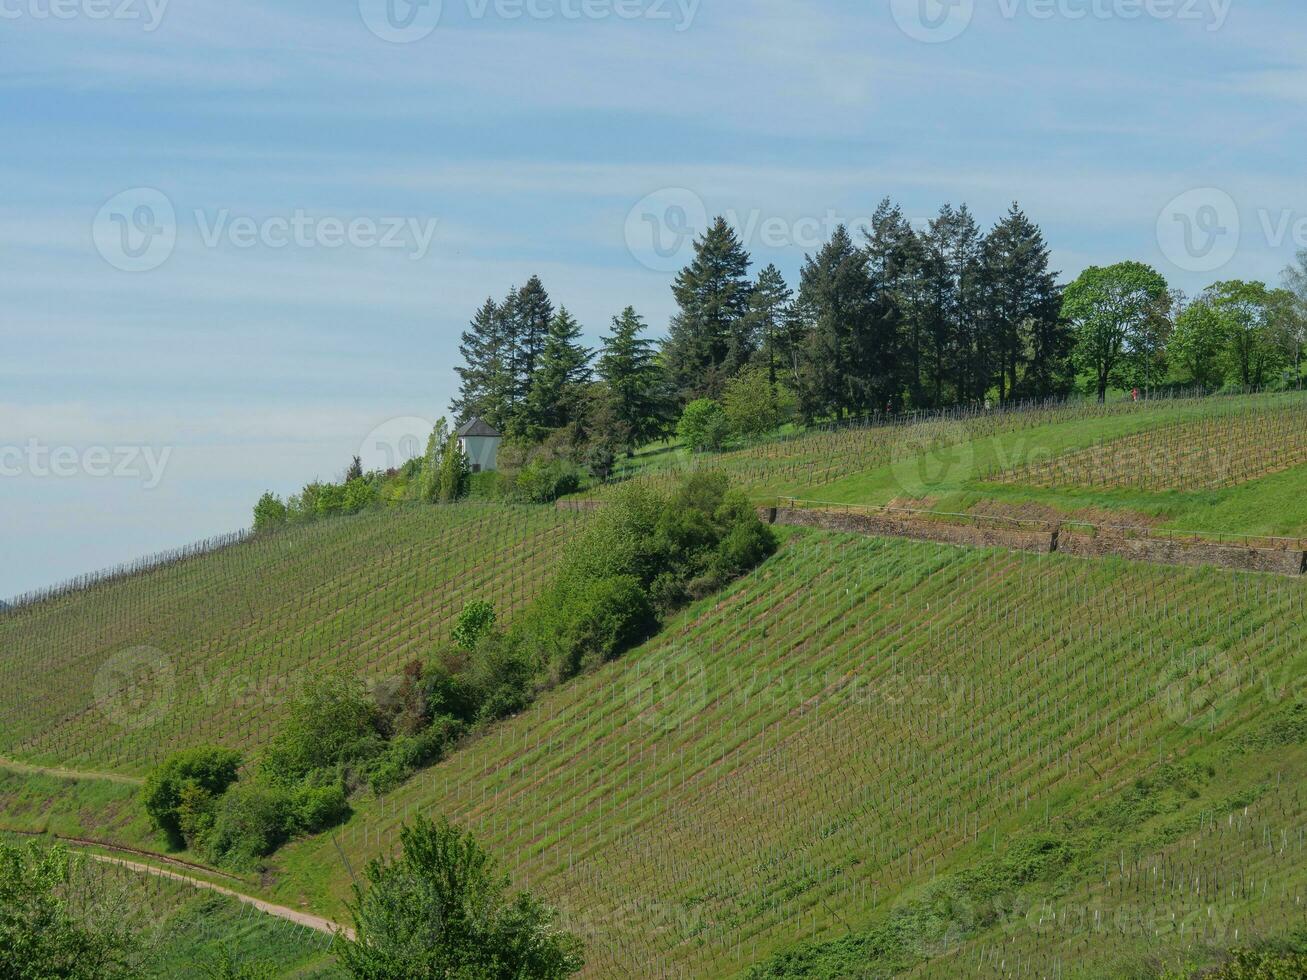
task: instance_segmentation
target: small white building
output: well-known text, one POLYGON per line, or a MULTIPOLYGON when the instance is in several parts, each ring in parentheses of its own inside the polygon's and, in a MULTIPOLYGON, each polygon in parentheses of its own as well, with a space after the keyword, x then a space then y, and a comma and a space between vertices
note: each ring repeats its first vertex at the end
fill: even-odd
POLYGON ((456 431, 456 435, 470 464, 471 472, 476 473, 497 471, 497 454, 503 435, 479 417, 474 417, 460 426, 456 431))

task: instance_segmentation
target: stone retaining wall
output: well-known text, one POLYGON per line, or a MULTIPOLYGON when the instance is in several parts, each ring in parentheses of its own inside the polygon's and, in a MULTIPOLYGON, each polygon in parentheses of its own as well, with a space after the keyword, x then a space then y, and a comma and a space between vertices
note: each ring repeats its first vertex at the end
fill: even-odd
POLYGON ((1288 575, 1303 575, 1307 554, 1300 550, 1259 549, 1207 541, 1128 536, 1106 532, 1091 534, 1062 529, 1056 549, 1060 552, 1085 558, 1100 558, 1110 556, 1169 565, 1196 566, 1206 565, 1244 571, 1264 572, 1288 575))
POLYGON ((785 525, 814 527, 874 535, 933 541, 968 547, 998 547, 1044 554, 1055 550, 1056 532, 983 527, 926 520, 914 520, 869 513, 780 508, 776 512, 774 523, 785 525))
POLYGON ((1193 539, 1169 539, 1157 537, 1135 537, 1103 531, 1093 534, 1061 528, 1056 530, 1025 530, 948 523, 926 519, 901 518, 868 512, 795 508, 759 508, 759 517, 768 523, 937 542, 961 546, 1001 548, 1043 554, 1058 552, 1085 558, 1121 557, 1131 560, 1178 566, 1211 566, 1235 570, 1298 576, 1307 575, 1307 552, 1301 550, 1261 549, 1193 539))

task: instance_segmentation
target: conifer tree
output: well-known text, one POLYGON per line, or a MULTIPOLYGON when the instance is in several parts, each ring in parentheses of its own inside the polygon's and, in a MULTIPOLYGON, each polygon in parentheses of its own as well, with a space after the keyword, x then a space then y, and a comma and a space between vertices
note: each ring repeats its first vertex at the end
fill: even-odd
POLYGON ((602 338, 603 346, 598 365, 598 373, 608 389, 613 414, 622 425, 628 454, 638 445, 660 434, 665 430, 667 412, 663 373, 657 361, 652 342, 640 336, 645 329, 644 321, 632 307, 627 307, 621 315, 613 318, 611 336, 602 338))
POLYGON ((925 353, 922 289, 924 255, 921 241, 899 207, 886 198, 880 203, 866 232, 866 247, 869 272, 895 310, 897 345, 900 353, 901 381, 913 406, 918 407, 924 403, 923 369, 925 353))
POLYGON ((695 242, 695 256, 690 265, 680 272, 672 289, 680 310, 672 321, 664 349, 667 368, 679 399, 684 402, 700 396, 719 396, 726 382, 751 358, 755 344, 748 315, 752 284, 748 276, 751 258, 724 218, 719 217, 705 234, 695 242))
POLYGON ((1041 232, 1015 203, 987 237, 983 248, 984 322, 994 356, 994 378, 997 383, 1000 402, 1006 403, 1021 389, 1036 398, 1066 392, 1065 364, 1070 352, 1070 336, 1061 318, 1061 300, 1055 273, 1049 270, 1049 251, 1041 232))
POLYGON ((550 323, 548 334, 536 368, 525 408, 527 433, 534 438, 542 438, 548 431, 562 427, 577 419, 580 413, 585 386, 590 376, 590 364, 595 352, 580 345, 581 327, 565 307, 561 307, 550 323))
POLYGON ((468 330, 463 333, 459 349, 463 364, 455 369, 460 379, 459 392, 450 405, 451 414, 458 419, 480 417, 502 430, 508 419, 509 338, 506 334, 503 310, 491 299, 487 299, 475 315, 468 330))
POLYGON ((760 273, 751 291, 748 315, 749 319, 749 333, 757 342, 755 361, 766 367, 769 382, 774 385, 782 368, 790 359, 790 353, 787 349, 789 338, 786 327, 793 301, 793 293, 779 269, 773 264, 769 264, 760 273))

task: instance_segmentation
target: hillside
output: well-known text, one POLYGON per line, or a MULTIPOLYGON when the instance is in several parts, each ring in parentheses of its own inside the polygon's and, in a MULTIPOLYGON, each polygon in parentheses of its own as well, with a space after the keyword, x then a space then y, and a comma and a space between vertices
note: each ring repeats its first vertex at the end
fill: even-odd
POLYGON ((0 615, 0 756, 28 763, 140 775, 165 753, 184 745, 215 742, 239 749, 261 744, 278 723, 289 697, 311 673, 342 668, 371 678, 397 674, 406 662, 428 655, 470 599, 489 599, 505 619, 537 593, 578 516, 553 510, 470 503, 454 508, 416 507, 321 523, 251 540, 0 615))
MULTIPOLYGON (((292 842, 241 889, 341 921, 353 877, 368 859, 391 851, 398 827, 416 814, 443 815, 475 831, 515 879, 561 909, 564 925, 586 939, 587 976, 1062 976, 1156 976, 1161 967, 1200 966, 1231 947, 1307 929, 1305 838, 1307 579, 976 548, 785 528, 781 553, 719 594, 695 603, 637 651, 544 694, 531 709, 491 728, 386 797, 360 796, 351 821, 335 833, 292 842)), ((207 742, 254 749, 274 730, 297 672, 339 667, 377 678, 429 653, 469 598, 489 598, 507 619, 545 583, 582 513, 481 502, 363 514, 267 537, 0 614, 0 829, 49 830, 157 851, 163 843, 140 814, 134 779, 172 748, 207 742)), ((842 428, 687 461, 672 450, 636 457, 629 476, 664 483, 689 466, 720 466, 762 503, 779 495, 869 506, 908 501, 936 511, 1036 516, 1259 535, 1307 534, 1306 398, 1287 395, 962 415, 913 426, 842 428)))

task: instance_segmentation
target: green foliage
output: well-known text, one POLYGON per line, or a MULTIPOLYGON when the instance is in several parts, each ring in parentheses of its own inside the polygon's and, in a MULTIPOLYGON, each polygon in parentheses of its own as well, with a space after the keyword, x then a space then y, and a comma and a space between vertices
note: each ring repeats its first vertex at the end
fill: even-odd
POLYGON ((743 437, 754 437, 772 433, 793 417, 794 397, 784 386, 769 378, 767 368, 755 367, 746 369, 727 383, 722 405, 732 434, 743 437))
POLYGON ((292 785, 318 770, 332 770, 354 759, 365 758, 373 754, 378 743, 376 706, 367 696, 360 682, 342 676, 329 675, 311 679, 292 703, 287 721, 265 750, 259 761, 259 772, 273 783, 292 785))
POLYGON ((290 837, 294 829, 295 812, 291 793, 280 787, 258 782, 239 783, 228 790, 219 803, 212 829, 205 839, 205 852, 215 864, 242 870, 252 869, 260 858, 270 854, 290 837))
POLYGON ((1186 379, 1204 389, 1218 387, 1222 376, 1221 358, 1226 339, 1224 322, 1211 301, 1204 296, 1185 308, 1177 318, 1169 347, 1174 363, 1183 369, 1186 379))
POLYGON ((276 972, 272 967, 252 962, 241 962, 227 948, 221 948, 209 959, 197 964, 200 974, 207 980, 274 980, 276 972))
POLYGON ((730 420, 720 404, 712 399, 698 399, 687 405, 677 426, 678 436, 692 452, 718 451, 723 447, 730 432, 730 420))
POLYGON ((509 898, 507 877, 499 873, 492 859, 472 837, 443 821, 437 825, 421 817, 400 832, 401 855, 393 860, 373 860, 366 869, 367 888, 355 884, 352 908, 357 938, 341 947, 340 960, 356 980, 407 980, 414 977, 517 978, 553 980, 578 973, 583 965, 580 941, 568 934, 554 930, 554 912, 525 893, 509 898))
POLYGON ((1271 949, 1257 950, 1246 949, 1235 951, 1230 960, 1214 970, 1203 973, 1204 980, 1300 980, 1307 975, 1307 952, 1299 951, 1288 952, 1271 949))
POLYGON ((372 482, 360 475, 346 483, 343 489, 341 497, 341 510, 347 514, 355 514, 374 503, 377 498, 377 492, 372 482))
POLYGON ((213 747, 195 747, 174 754, 150 771, 142 790, 142 798, 146 811, 154 823, 176 843, 192 843, 203 837, 212 825, 218 801, 236 779, 242 760, 239 752, 213 747))
POLYGON ((657 360, 652 342, 640 336, 647 327, 633 307, 627 307, 621 315, 613 318, 612 336, 603 338, 603 349, 597 366, 605 397, 600 412, 592 405, 589 413, 592 425, 603 430, 599 442, 604 445, 615 445, 628 451, 660 434, 664 428, 667 411, 663 372, 657 360))
POLYGON ((141 952, 141 943, 124 926, 94 883, 79 874, 82 859, 57 846, 46 848, 34 842, 22 848, 0 842, 0 978, 16 980, 46 980, 51 977, 72 980, 113 980, 137 976, 133 963, 141 952), (75 913, 69 894, 75 888, 81 908, 95 908, 102 913, 88 918, 75 913))
POLYGON ((442 453, 437 483, 436 498, 440 503, 449 504, 463 498, 469 490, 471 472, 469 463, 462 445, 456 437, 451 437, 442 453))
POLYGON ((254 509, 254 531, 261 532, 271 530, 286 525, 288 521, 288 508, 277 496, 267 491, 259 500, 254 509))
POLYGON ((1109 386, 1118 382, 1131 352, 1137 345, 1150 320, 1157 315, 1159 304, 1169 302, 1170 295, 1166 281, 1155 269, 1138 262, 1125 262, 1109 267, 1091 267, 1065 289, 1063 300, 1063 316, 1070 322, 1076 339, 1075 358, 1082 369, 1091 373, 1100 402, 1104 400, 1109 386))
POLYGON ((581 474, 575 466, 563 460, 536 460, 529 463, 517 472, 512 482, 511 496, 520 502, 541 504, 552 503, 561 497, 579 491, 581 484, 581 474))
POLYGON ((456 646, 466 651, 474 650, 479 641, 494 627, 496 616, 493 604, 483 600, 474 600, 466 605, 452 632, 452 639, 456 646))

